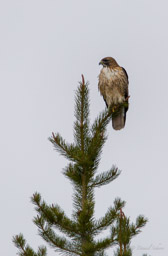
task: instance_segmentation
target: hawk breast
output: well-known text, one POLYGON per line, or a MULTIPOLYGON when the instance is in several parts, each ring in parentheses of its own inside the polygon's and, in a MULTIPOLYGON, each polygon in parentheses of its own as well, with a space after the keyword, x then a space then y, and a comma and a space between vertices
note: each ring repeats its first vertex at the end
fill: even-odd
POLYGON ((126 75, 122 68, 120 67, 112 68, 114 69, 107 67, 103 67, 100 73, 99 78, 99 82, 98 86, 101 94, 104 98, 106 101, 108 106, 109 106, 113 104, 118 104, 124 102, 126 97, 125 96, 128 89, 128 80, 126 75))

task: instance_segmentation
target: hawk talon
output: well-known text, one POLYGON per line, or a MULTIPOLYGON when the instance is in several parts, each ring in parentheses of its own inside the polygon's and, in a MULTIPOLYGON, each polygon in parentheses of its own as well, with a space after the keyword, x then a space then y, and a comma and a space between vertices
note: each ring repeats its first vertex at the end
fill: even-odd
POLYGON ((116 108, 116 106, 112 107, 112 112, 115 112, 116 108))

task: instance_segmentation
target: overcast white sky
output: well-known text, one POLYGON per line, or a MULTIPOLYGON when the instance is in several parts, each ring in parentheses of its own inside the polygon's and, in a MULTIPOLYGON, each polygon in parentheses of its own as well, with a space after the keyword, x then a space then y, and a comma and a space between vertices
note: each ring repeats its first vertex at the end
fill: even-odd
MULTIPOLYGON (((104 101, 100 96, 97 88, 98 76, 100 69, 99 62, 103 57, 110 56, 116 58, 117 62, 127 70, 130 82, 130 108, 127 115, 127 121, 125 129, 119 132, 113 131, 110 124, 108 128, 108 140, 104 148, 101 164, 99 170, 108 170, 114 163, 122 170, 122 174, 116 181, 96 191, 96 217, 103 216, 107 209, 112 203, 117 195, 128 202, 125 211, 134 221, 138 214, 144 214, 149 220, 148 224, 132 243, 134 247, 134 255, 139 256, 145 253, 149 256, 163 256, 168 255, 168 223, 167 219, 168 207, 168 165, 167 161, 168 157, 168 117, 167 113, 168 83, 168 34, 167 30, 168 18, 168 4, 166 0, 91 0, 73 0, 69 1, 61 0, 0 0, 0 116, 1 126, 0 139, 1 143, 0 152, 1 157, 0 166, 1 175, 0 182, 0 233, 1 255, 16 255, 17 251, 11 241, 13 235, 22 232, 30 245, 35 249, 38 245, 45 244, 37 234, 37 229, 32 222, 32 218, 36 215, 34 208, 30 201, 30 196, 36 191, 40 192, 43 198, 49 203, 58 203, 70 217, 72 209, 72 188, 61 172, 68 162, 55 151, 47 138, 54 132, 59 131, 66 140, 71 142, 73 138, 74 93, 83 72, 85 77, 90 83, 91 113, 91 121, 95 118, 100 111, 104 109, 104 101)), ((48 255, 52 256, 59 255, 49 248, 48 255)))

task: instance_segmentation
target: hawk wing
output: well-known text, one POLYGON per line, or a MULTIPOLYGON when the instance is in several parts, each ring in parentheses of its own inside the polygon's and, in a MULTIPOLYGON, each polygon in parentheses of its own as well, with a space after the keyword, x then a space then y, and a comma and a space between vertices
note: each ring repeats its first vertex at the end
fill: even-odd
POLYGON ((124 72, 127 78, 127 85, 124 87, 126 87, 125 90, 125 99, 127 99, 129 95, 128 92, 128 83, 129 85, 128 75, 125 69, 122 67, 122 69, 124 72))

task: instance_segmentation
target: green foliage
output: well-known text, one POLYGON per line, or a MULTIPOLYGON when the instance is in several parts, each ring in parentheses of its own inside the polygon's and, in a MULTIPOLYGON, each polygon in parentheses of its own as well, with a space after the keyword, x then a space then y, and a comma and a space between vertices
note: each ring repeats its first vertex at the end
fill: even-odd
POLYGON ((30 246, 26 244, 26 240, 24 238, 22 234, 20 234, 13 237, 13 241, 15 245, 19 250, 18 255, 21 256, 45 256, 47 255, 46 250, 46 248, 42 246, 38 248, 37 254, 35 251, 34 253, 34 251, 30 246))
MULTIPOLYGON (((122 104, 112 109, 108 109, 102 112, 90 126, 89 120, 89 92, 88 85, 84 80, 84 76, 76 92, 75 101, 75 110, 74 137, 74 143, 66 143, 59 133, 53 133, 49 139, 56 150, 70 161, 63 171, 63 173, 71 182, 74 188, 73 202, 74 210, 71 218, 67 217, 64 211, 57 205, 49 205, 42 199, 40 194, 36 192, 31 199, 38 214, 34 219, 34 224, 38 227, 39 235, 56 251, 70 255, 91 256, 105 256, 105 250, 114 245, 118 246, 116 253, 117 256, 131 256, 130 244, 132 237, 139 233, 141 228, 145 225, 146 221, 142 215, 138 217, 135 224, 130 224, 129 218, 121 217, 121 209, 125 206, 125 202, 118 198, 114 200, 113 206, 108 209, 104 217, 96 220, 94 216, 94 208, 95 204, 94 195, 94 188, 103 186, 113 181, 120 175, 121 171, 117 167, 113 166, 108 171, 96 174, 99 164, 103 146, 107 139, 106 132, 107 126, 111 119, 111 115, 116 113, 122 104), (96 239, 97 235, 108 228, 110 228, 110 234, 106 237, 102 239, 96 239), (63 235, 57 234, 55 230, 59 230, 63 235)), ((46 256, 46 248, 40 247, 36 254, 32 248, 27 245, 22 235, 14 237, 13 241, 18 249, 20 256, 46 256)))
POLYGON ((116 229, 117 237, 116 242, 117 240, 118 247, 116 251, 115 256, 130 256, 132 255, 132 251, 130 247, 131 240, 133 237, 141 232, 141 228, 144 227, 147 222, 147 219, 143 216, 141 215, 136 218, 136 224, 130 223, 130 218, 126 217, 122 210, 123 209, 120 209, 120 213, 118 214, 115 229, 116 229))

